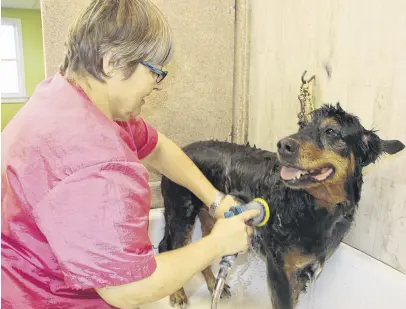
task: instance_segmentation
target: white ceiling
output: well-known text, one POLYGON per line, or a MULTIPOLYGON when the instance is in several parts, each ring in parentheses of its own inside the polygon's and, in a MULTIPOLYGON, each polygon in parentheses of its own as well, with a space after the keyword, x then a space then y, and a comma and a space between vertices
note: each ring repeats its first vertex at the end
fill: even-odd
POLYGON ((33 9, 40 10, 40 0, 1 0, 1 7, 11 8, 26 9, 33 9))

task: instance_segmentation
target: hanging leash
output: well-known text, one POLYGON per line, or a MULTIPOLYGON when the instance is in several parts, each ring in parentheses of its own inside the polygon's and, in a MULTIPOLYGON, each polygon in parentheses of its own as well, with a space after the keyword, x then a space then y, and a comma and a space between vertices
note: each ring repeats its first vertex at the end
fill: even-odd
POLYGON ((301 106, 301 110, 298 116, 299 122, 299 126, 302 127, 309 122, 311 113, 313 112, 315 108, 313 90, 313 86, 310 82, 315 81, 315 75, 306 80, 305 77, 307 71, 305 70, 301 77, 301 81, 302 83, 300 87, 300 93, 298 97, 301 106))

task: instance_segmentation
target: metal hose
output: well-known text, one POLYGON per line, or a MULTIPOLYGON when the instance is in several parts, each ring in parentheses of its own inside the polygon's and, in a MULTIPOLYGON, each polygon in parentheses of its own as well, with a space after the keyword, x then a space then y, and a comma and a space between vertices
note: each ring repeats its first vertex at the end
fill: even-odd
POLYGON ((228 273, 230 270, 232 266, 238 255, 239 254, 235 254, 235 255, 224 256, 221 261, 220 263, 220 267, 216 280, 213 292, 212 300, 211 309, 216 309, 222 293, 228 273))

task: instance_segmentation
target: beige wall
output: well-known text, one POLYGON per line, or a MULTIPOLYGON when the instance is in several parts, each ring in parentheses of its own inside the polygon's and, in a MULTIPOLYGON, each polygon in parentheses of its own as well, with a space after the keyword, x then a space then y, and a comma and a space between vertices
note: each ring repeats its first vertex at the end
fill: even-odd
MULTIPOLYGON (((179 0, 175 1, 161 0, 155 0, 154 2, 163 12, 167 18, 173 30, 175 38, 175 54, 173 60, 168 68, 169 74, 164 83, 164 90, 151 96, 143 110, 142 116, 159 130, 171 138, 181 146, 197 140, 213 139, 226 140, 229 136, 232 128, 232 117, 234 46, 234 29, 235 19, 234 0, 219 1, 215 0, 179 0)), ((56 72, 63 55, 63 44, 68 27, 73 17, 84 6, 87 1, 79 0, 42 0, 43 28, 46 71, 46 75, 50 76, 56 72)), ((159 180, 158 175, 152 174, 151 182, 159 180)), ((154 200, 154 206, 161 206, 159 201, 154 200)), ((154 196, 159 200, 159 192, 155 192, 154 196)), ((156 184, 152 184, 154 188, 159 188, 156 184)))
MULTIPOLYGON (((299 109, 298 95, 301 73, 307 69, 310 74, 317 74, 318 106, 321 101, 334 103, 339 100, 344 108, 360 116, 362 123, 368 128, 374 127, 379 129, 381 138, 406 140, 406 86, 406 17, 406 1, 398 0, 386 1, 382 0, 336 1, 331 0, 285 1, 272 1, 252 0, 250 97, 249 118, 249 140, 264 148, 275 150, 278 139, 295 131, 299 109), (326 62, 332 67, 332 77, 329 81, 323 68, 326 62)), ((385 157, 374 166, 366 170, 365 185, 355 225, 346 239, 347 243, 406 273, 406 151, 391 158, 385 157)))

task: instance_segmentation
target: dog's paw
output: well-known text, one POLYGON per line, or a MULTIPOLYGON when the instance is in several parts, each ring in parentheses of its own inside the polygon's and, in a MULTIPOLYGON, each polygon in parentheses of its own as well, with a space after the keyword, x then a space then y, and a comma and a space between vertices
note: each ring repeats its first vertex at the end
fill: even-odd
POLYGON ((182 309, 186 309, 188 304, 188 299, 185 293, 183 288, 170 295, 170 303, 172 307, 174 307, 182 309))

